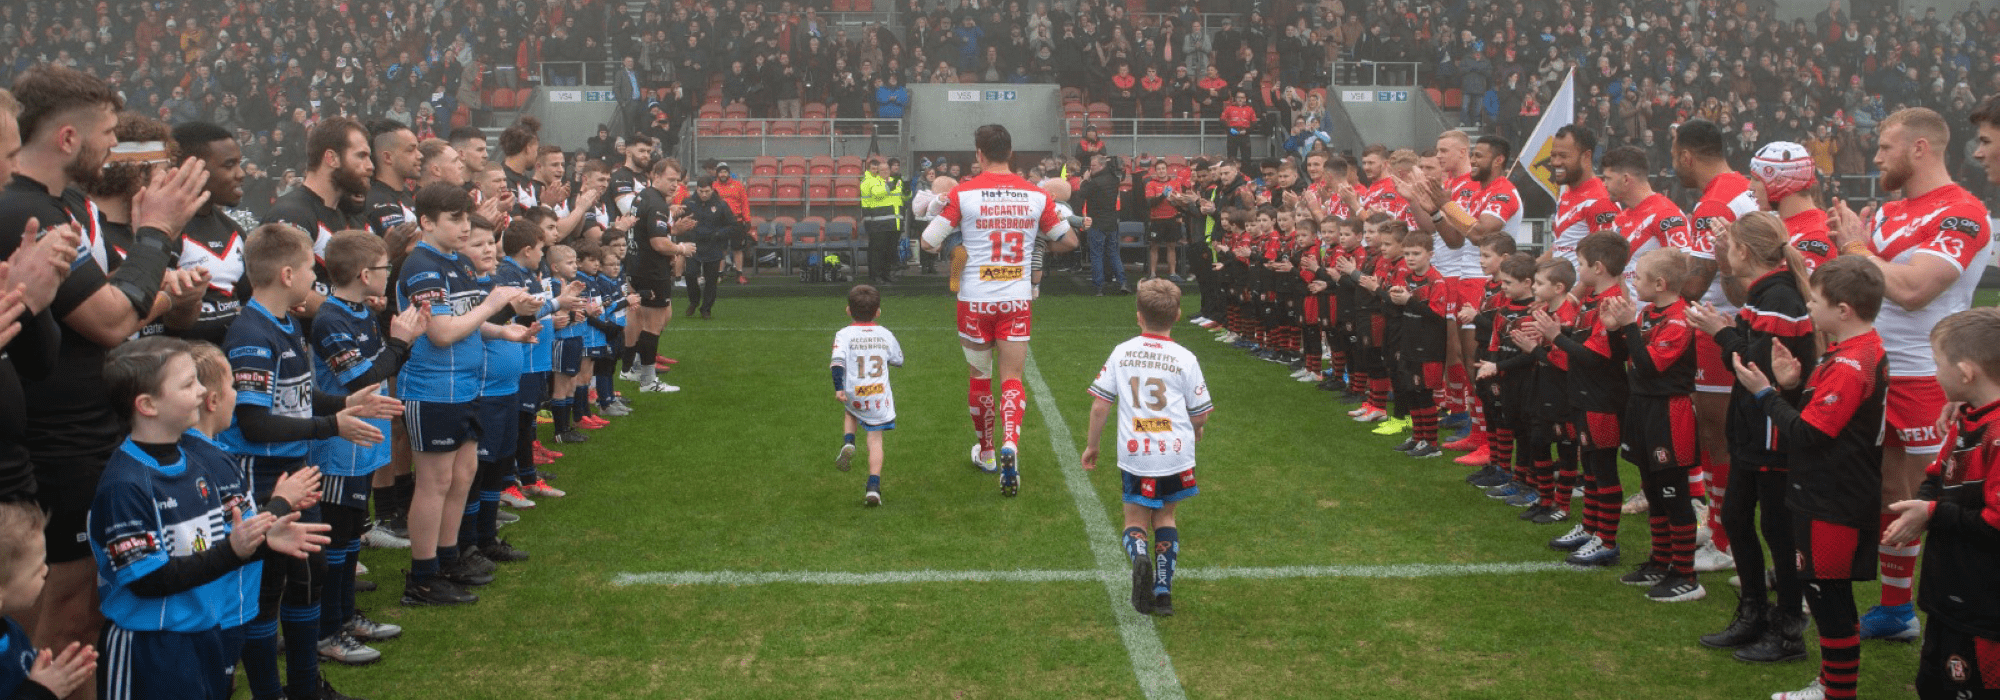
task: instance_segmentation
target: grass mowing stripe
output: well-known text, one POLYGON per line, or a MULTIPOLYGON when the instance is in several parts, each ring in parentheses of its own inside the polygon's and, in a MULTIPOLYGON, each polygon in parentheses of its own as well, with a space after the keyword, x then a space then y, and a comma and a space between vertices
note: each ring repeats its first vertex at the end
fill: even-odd
POLYGON ((951 571, 926 569, 909 571, 875 572, 790 571, 786 572, 700 571, 635 573, 623 573, 614 577, 613 582, 618 585, 759 585, 785 583, 828 585, 864 585, 977 582, 1047 582, 1095 580, 1101 577, 1097 572, 1084 570, 973 570, 951 571))
MULTIPOLYGON (((977 582, 1054 582, 1100 580, 1107 578, 1102 571, 1084 570, 924 570, 865 572, 808 571, 750 572, 729 570, 631 573, 621 573, 613 577, 614 585, 759 585, 780 584, 843 585, 874 585, 977 582)), ((1239 567, 1186 568, 1177 571, 1177 578, 1210 581, 1238 579, 1337 578, 1413 578, 1580 570, 1555 561, 1481 564, 1410 564, 1398 565, 1239 567)))
POLYGON ((1024 364, 1023 377, 1042 417, 1067 487, 1084 525, 1099 576, 1109 597, 1113 613, 1142 691, 1149 700, 1185 698, 1185 693, 1151 618, 1140 614, 1130 606, 1128 573, 1131 566, 1115 545, 1118 537, 1080 464, 1078 451, 1049 387, 1039 371, 1034 355, 1030 350, 1024 364))

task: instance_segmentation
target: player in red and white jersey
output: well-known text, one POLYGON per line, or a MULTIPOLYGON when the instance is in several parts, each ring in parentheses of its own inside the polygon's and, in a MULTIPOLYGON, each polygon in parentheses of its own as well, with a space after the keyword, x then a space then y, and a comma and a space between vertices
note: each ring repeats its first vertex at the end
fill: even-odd
MULTIPOLYGON (((1692 214, 1687 238, 1674 244, 1690 254, 1691 269, 1682 296, 1698 300, 1725 315, 1735 315, 1735 302, 1747 295, 1739 280, 1718 273, 1715 237, 1744 214, 1761 208, 1747 178, 1731 170, 1726 158, 1723 131, 1713 122, 1697 119, 1682 123, 1676 130, 1672 149, 1673 165, 1681 185, 1702 192, 1692 214)), ((1695 553, 1697 571, 1712 571, 1730 567, 1728 537, 1718 520, 1728 476, 1729 458, 1726 417, 1734 375, 1713 337, 1697 333, 1694 351, 1697 364, 1694 403, 1702 462, 1690 473, 1694 497, 1711 496, 1710 530, 1715 536, 1695 553)))
POLYGON ((1026 399, 1021 379, 1030 333, 1033 290, 1030 256, 1038 238, 1049 240, 1049 252, 1064 253, 1077 247, 1071 221, 1063 218, 1050 196, 1011 171, 1012 137, 1002 125, 988 124, 975 131, 978 174, 965 180, 945 195, 942 209, 922 234, 922 249, 935 253, 954 228, 961 232, 967 256, 958 291, 958 329, 971 371, 968 400, 976 430, 980 431, 979 460, 995 441, 985 413, 998 406, 999 448, 996 453, 1002 495, 1017 496, 1019 486, 1017 442, 1026 399), (991 381, 996 375, 1002 385, 997 402, 992 395, 991 381))
MULTIPOLYGON (((1882 191, 1901 191, 1904 198, 1858 216, 1842 202, 1835 207, 1834 236, 1845 254, 1864 254, 1882 270, 1886 293, 1876 323, 1888 359, 1890 381, 1882 476, 1883 505, 1913 498, 1928 463, 1944 444, 1936 425, 1946 403, 1929 346, 1930 330, 1949 315, 1967 309, 1982 272, 1994 261, 1993 228, 1987 208, 1973 195, 1952 181, 1945 161, 1950 127, 1934 110, 1912 107, 1892 114, 1880 124, 1880 139, 1873 163, 1880 169, 1882 191)), ((1881 547, 1882 600, 1862 618, 1862 638, 1914 639, 1918 633, 1909 589, 1921 543, 1913 541, 1906 545, 1881 547)), ((1988 139, 1999 135, 2000 110, 1989 99, 1976 114, 1982 152, 1992 149, 1988 139)), ((1885 510, 1882 522, 1886 526, 1894 516, 1885 510)))
POLYGON ((1344 159, 1332 157, 1327 152, 1315 152, 1306 156, 1305 163, 1310 182, 1305 200, 1308 208, 1316 220, 1324 221, 1329 218, 1342 219, 1351 218, 1356 212, 1349 202, 1353 196, 1348 181, 1348 165, 1344 159))
POLYGON ((1554 135, 1548 160, 1553 182, 1563 188, 1552 224, 1552 244, 1542 257, 1543 261, 1559 258, 1567 260, 1580 269, 1581 264, 1576 252, 1577 245, 1590 233, 1612 230, 1612 224, 1619 212, 1619 207, 1593 169, 1590 159, 1597 146, 1596 135, 1587 128, 1573 124, 1561 128, 1554 135))
POLYGON ((1637 271, 1637 258, 1648 252, 1669 245, 1669 240, 1686 240, 1687 221, 1684 213, 1667 197, 1654 191, 1647 179, 1648 168, 1644 151, 1637 147, 1627 146, 1613 149, 1605 154, 1600 163, 1607 192, 1624 210, 1614 218, 1612 229, 1626 240, 1633 254, 1622 275, 1629 290, 1637 271))
POLYGON ((1827 213, 1817 205, 1818 193, 1816 167, 1806 149, 1797 143, 1779 141, 1764 145, 1752 159, 1750 168, 1752 191, 1759 201, 1766 203, 1780 215, 1790 236, 1789 243, 1800 252, 1808 268, 1805 272, 1809 275, 1821 264, 1838 255, 1831 239, 1827 213))

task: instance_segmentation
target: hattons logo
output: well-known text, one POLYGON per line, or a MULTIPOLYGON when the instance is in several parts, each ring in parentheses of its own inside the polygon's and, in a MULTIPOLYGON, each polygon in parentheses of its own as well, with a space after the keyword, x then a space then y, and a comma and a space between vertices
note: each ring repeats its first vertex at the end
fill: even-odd
POLYGON ((856 388, 855 395, 858 397, 876 396, 885 393, 886 385, 879 383, 863 385, 856 388))
POLYGON ((980 282, 998 282, 1017 281, 1023 278, 1025 268, 1017 266, 981 266, 980 271, 980 282))
POLYGON ((1134 432, 1150 433, 1159 432, 1170 432, 1172 428, 1171 419, 1161 418, 1134 418, 1133 423, 1134 432))

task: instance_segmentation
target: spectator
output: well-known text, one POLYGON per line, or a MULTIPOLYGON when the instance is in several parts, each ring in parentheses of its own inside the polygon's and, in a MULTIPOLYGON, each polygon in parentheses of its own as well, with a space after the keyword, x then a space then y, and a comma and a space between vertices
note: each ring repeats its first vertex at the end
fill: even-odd
POLYGON ((909 102, 909 94, 898 76, 891 74, 882 85, 875 90, 874 99, 876 107, 875 115, 879 119, 901 119, 909 102))

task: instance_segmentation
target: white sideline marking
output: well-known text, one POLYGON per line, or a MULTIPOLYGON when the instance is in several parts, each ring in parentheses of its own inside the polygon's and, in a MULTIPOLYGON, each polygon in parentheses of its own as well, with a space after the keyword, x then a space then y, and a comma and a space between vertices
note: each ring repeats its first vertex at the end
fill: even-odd
MULTIPOLYGON (((783 584, 833 585, 865 585, 1004 582, 1035 583, 1103 580, 1105 573, 1091 570, 965 570, 953 571, 928 569, 920 570, 872 572, 802 571, 757 572, 727 570, 632 573, 615 574, 614 585, 720 585, 737 586, 783 584)), ((1496 574, 1536 573, 1552 571, 1584 571, 1556 562, 1519 562, 1515 563, 1364 565, 1254 567, 1190 567, 1177 570, 1177 579, 1209 581, 1240 579, 1349 578, 1418 578, 1496 574)), ((1127 580, 1122 570, 1111 576, 1121 587, 1127 580)), ((1122 586, 1119 603, 1126 603, 1122 586)))
POLYGON ((1030 351, 1025 360, 1023 377, 1040 413, 1066 485, 1085 527, 1097 574, 1107 592, 1120 634, 1143 692, 1149 700, 1184 699, 1185 694, 1151 617, 1138 613, 1130 604, 1130 563, 1118 546, 1118 537, 1080 464, 1080 454, 1049 387, 1039 371, 1034 355, 1030 351))

